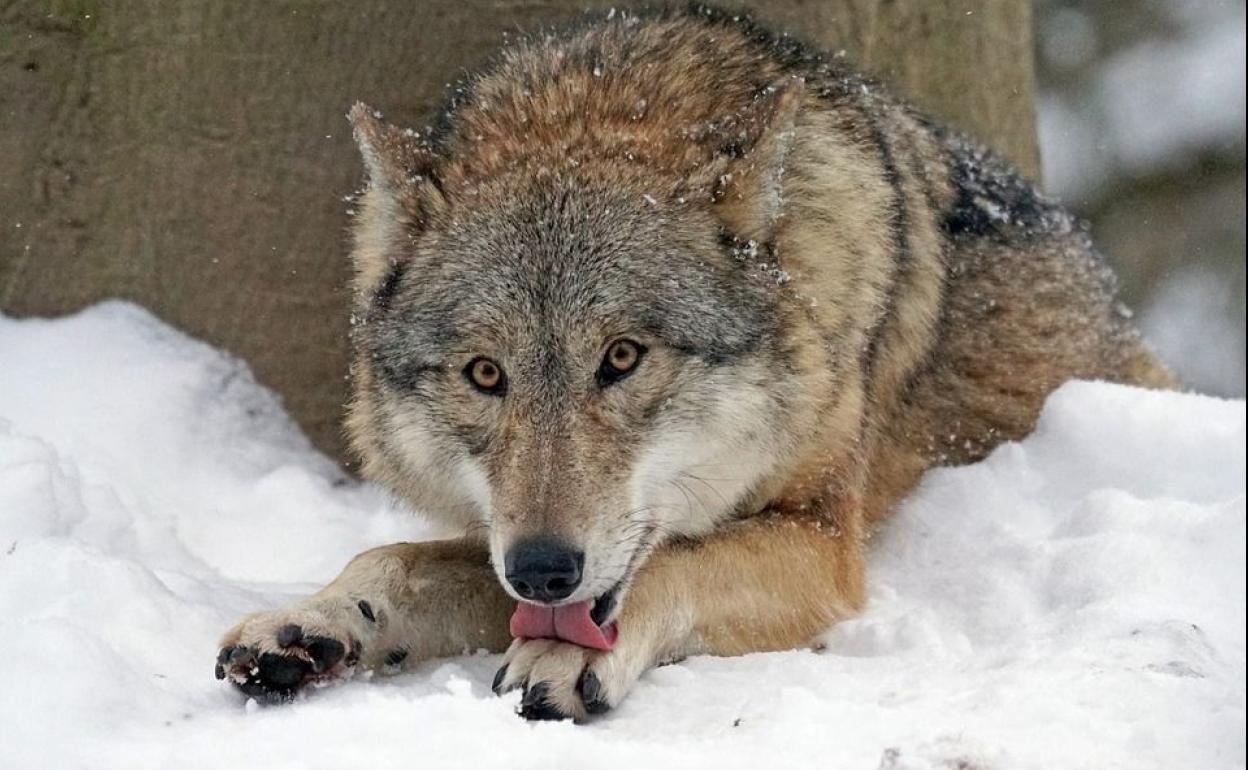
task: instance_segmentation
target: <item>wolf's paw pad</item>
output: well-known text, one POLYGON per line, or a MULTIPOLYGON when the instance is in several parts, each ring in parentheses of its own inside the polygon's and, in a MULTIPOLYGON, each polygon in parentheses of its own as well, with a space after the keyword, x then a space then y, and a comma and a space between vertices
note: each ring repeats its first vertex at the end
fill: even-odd
POLYGON ((309 685, 321 685, 347 678, 353 673, 362 653, 362 643, 349 629, 335 625, 319 613, 305 611, 279 612, 252 615, 226 634, 218 654, 215 669, 216 679, 227 679, 245 694, 266 702, 278 702, 290 699, 299 691, 309 685))
POLYGON ((581 723, 593 715, 602 714, 617 705, 631 687, 636 677, 627 673, 631 667, 623 665, 618 651, 603 652, 560 641, 547 639, 514 640, 505 656, 504 663, 495 676, 493 688, 498 695, 519 688, 524 689, 518 714, 528 720, 558 720, 571 719, 581 723))

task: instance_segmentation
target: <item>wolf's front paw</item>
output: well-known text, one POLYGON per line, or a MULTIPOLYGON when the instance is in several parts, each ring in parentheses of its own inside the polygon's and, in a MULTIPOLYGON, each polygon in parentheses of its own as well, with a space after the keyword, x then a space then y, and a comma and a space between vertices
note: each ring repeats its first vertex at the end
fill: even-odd
POLYGON ((518 688, 524 688, 519 714, 529 720, 553 720, 572 719, 580 723, 592 715, 601 714, 618 705, 650 663, 647 657, 622 642, 610 652, 588 649, 571 643, 549 639, 516 639, 505 654, 504 664, 496 674, 492 689, 499 694, 518 688))
POLYGON ((369 636, 368 626, 376 622, 372 608, 365 602, 352 603, 345 600, 340 602, 322 601, 271 612, 257 613, 246 618, 222 637, 215 670, 217 679, 228 679, 247 695, 269 702, 285 701, 308 684, 324 684, 350 677, 363 652, 363 640, 369 636))

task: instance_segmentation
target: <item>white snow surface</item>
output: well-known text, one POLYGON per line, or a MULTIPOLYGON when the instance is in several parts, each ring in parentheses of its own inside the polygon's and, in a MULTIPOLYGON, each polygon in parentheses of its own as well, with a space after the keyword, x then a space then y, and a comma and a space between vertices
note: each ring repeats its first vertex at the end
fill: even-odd
POLYGON ((389 541, 434 536, 435 530, 374 487, 352 481, 309 444, 243 364, 162 324, 142 309, 114 301, 61 320, 0 320, 0 768, 600 768, 858 768, 896 770, 1040 768, 1232 768, 1245 766, 1245 402, 1072 382, 1052 395, 1035 433, 975 466, 932 471, 872 543, 870 604, 864 613, 826 633, 824 650, 693 659, 650 671, 616 712, 591 724, 525 723, 514 714, 519 694, 496 698, 488 690, 499 656, 479 654, 423 664, 414 672, 318 690, 286 707, 256 707, 211 676, 218 635, 245 612, 278 605, 329 580, 354 552, 389 541))

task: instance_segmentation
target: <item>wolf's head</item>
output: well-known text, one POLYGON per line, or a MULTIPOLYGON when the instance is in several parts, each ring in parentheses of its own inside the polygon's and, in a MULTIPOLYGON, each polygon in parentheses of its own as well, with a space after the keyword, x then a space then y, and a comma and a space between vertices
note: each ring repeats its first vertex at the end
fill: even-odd
MULTIPOLYGON (((762 248, 740 238, 742 227, 756 237, 777 214, 772 175, 779 173, 785 127, 793 119, 795 86, 767 97, 755 131, 734 130, 730 147, 661 168, 600 147, 553 147, 529 136, 506 160, 484 165, 480 154, 503 150, 425 145, 412 133, 385 124, 360 104, 350 114, 370 178, 356 223, 355 396, 349 427, 368 476, 383 481, 426 511, 485 534, 502 583, 519 599, 553 605, 597 600, 595 621, 602 622, 650 550, 665 538, 699 535, 735 512, 758 505, 763 480, 787 450, 791 401, 800 398, 799 374, 780 332, 793 308, 782 301, 784 278, 762 248), (719 207, 730 196, 737 204, 738 227, 729 227, 719 207)), ((705 153, 705 136, 688 140, 705 153)))

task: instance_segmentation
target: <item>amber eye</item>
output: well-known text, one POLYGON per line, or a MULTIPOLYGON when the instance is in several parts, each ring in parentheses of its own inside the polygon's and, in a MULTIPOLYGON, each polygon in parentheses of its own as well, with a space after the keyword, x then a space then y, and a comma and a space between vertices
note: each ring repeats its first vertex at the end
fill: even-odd
POLYGON ((624 339, 613 342, 609 347, 598 370, 596 378, 600 386, 608 386, 625 378, 635 370, 645 352, 645 348, 638 343, 631 340, 624 339))
POLYGON ((479 357, 471 361, 464 370, 465 376, 474 387, 483 393, 490 395, 500 396, 504 394, 506 389, 506 380, 502 370, 495 362, 487 358, 479 357))

